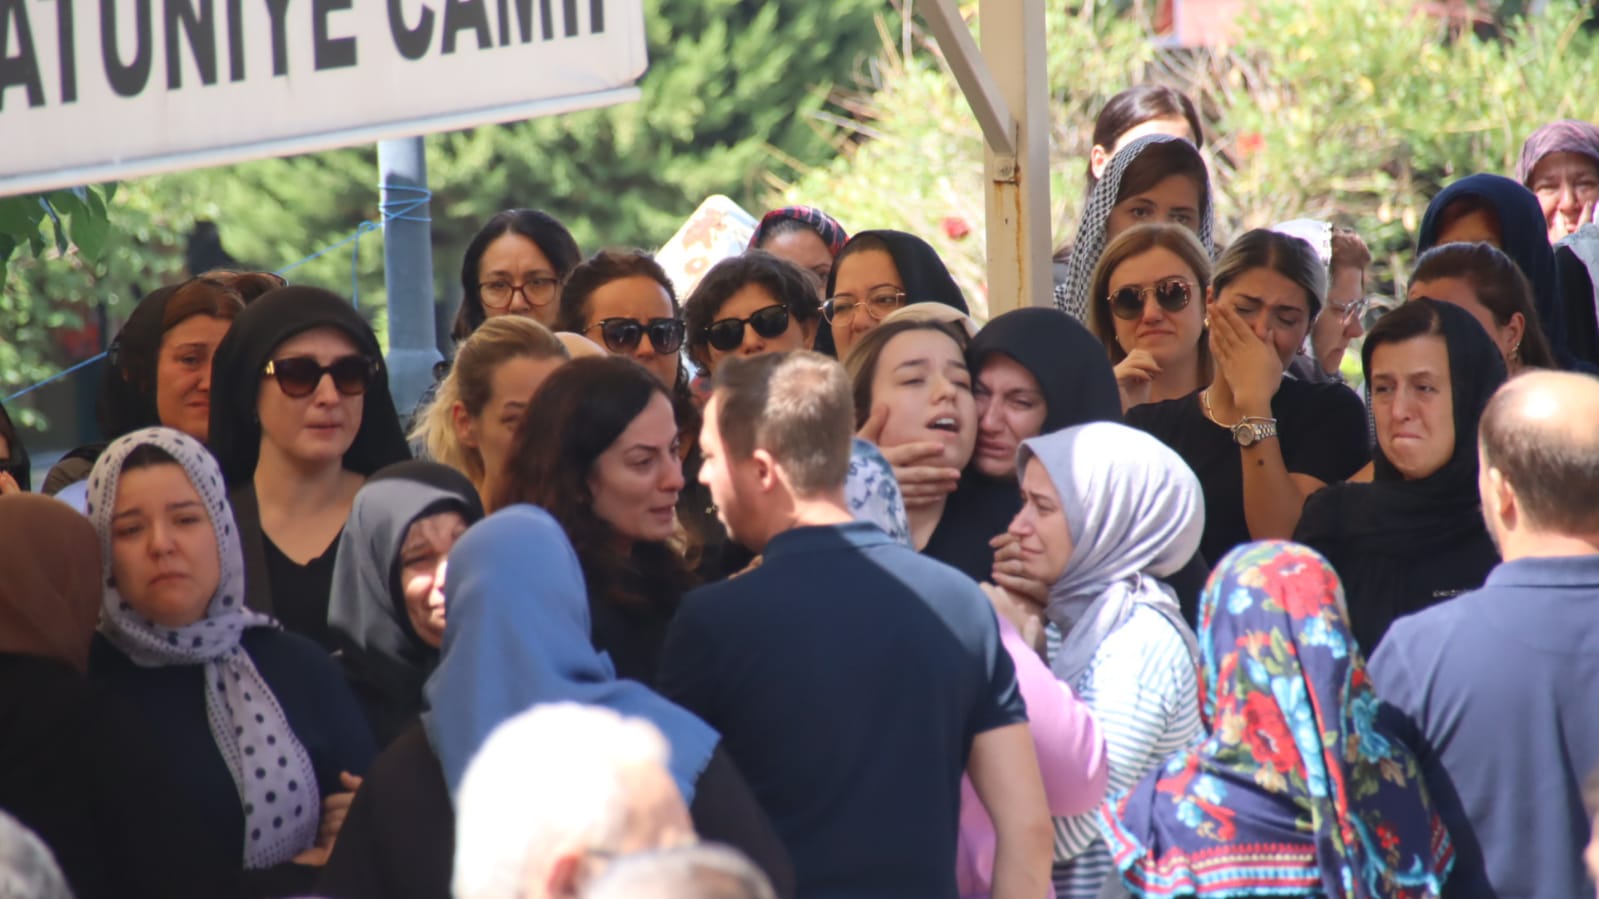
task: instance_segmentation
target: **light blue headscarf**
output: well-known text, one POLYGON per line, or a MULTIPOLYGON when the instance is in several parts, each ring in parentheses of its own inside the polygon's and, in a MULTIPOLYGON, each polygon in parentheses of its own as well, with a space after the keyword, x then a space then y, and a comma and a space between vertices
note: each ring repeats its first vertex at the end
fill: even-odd
POLYGON ((563 529, 546 511, 530 505, 517 505, 498 512, 470 528, 453 547, 448 560, 445 592, 448 612, 441 661, 424 688, 429 709, 422 718, 429 740, 440 761, 454 801, 469 762, 498 724, 538 703, 573 702, 610 708, 624 716, 647 719, 663 733, 671 749, 669 769, 687 803, 692 803, 695 786, 720 738, 709 725, 639 683, 617 679, 611 660, 592 646, 587 591, 578 559, 563 529))
POLYGON ((1139 603, 1164 614, 1184 638, 1197 665, 1199 648, 1191 631, 1182 620, 1174 592, 1160 580, 1182 569, 1197 551, 1204 526, 1203 492, 1197 477, 1179 455, 1150 434, 1115 422, 1096 422, 1025 440, 1018 451, 1017 478, 1024 476, 1027 463, 1036 456, 1055 486, 1073 543, 1071 558, 1049 593, 1045 613, 1066 637, 1050 666, 1058 678, 1070 684, 1087 668, 1103 639, 1125 623, 1139 603))

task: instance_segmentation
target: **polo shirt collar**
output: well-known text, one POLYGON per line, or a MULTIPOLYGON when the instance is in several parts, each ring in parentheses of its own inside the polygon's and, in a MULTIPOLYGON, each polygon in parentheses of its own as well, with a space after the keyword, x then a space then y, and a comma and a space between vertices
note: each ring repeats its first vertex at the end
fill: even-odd
POLYGON ((1599 554, 1574 556, 1526 558, 1499 564, 1487 577, 1485 587, 1599 587, 1599 554))
POLYGON ((792 528, 777 535, 769 540, 763 554, 767 562, 788 555, 821 552, 834 552, 843 549, 861 549, 881 545, 900 545, 872 522, 857 521, 832 526, 804 526, 792 528))

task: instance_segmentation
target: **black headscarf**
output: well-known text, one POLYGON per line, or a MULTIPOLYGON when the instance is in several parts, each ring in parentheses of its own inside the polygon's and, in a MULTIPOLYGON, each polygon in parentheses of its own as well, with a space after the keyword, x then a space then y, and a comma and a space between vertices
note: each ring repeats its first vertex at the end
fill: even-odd
POLYGON ((9 471, 23 491, 31 491, 31 460, 15 424, 3 404, 0 404, 0 437, 4 437, 9 446, 9 462, 4 466, 4 470, 9 471))
MULTIPOLYGON (((1294 537, 1327 555, 1344 579, 1352 624, 1359 644, 1369 654, 1393 619, 1421 609, 1461 590, 1478 587, 1499 558, 1483 522, 1478 489, 1477 431, 1483 409, 1507 376, 1501 352, 1472 315, 1449 303, 1422 298, 1410 302, 1424 304, 1435 312, 1448 350, 1455 436, 1453 455, 1437 472, 1418 480, 1405 480, 1378 444, 1373 453, 1374 479, 1370 484, 1348 483, 1331 485, 1315 493, 1307 502, 1294 537)), ((1373 343, 1363 347, 1363 366, 1369 383, 1373 343)))
MULTIPOLYGON (((1007 312, 991 320, 973 339, 967 350, 968 365, 975 379, 985 361, 994 354, 1007 355, 1028 370, 1038 382, 1047 408, 1041 435, 1093 421, 1122 421, 1122 411, 1116 381, 1103 344, 1070 315, 1053 308, 1030 307, 1007 312)), ((993 561, 989 540, 1005 531, 1022 506, 1016 478, 993 479, 981 474, 974 464, 969 464, 955 493, 951 495, 938 525, 923 552, 959 569, 977 581, 989 580, 993 561)))
POLYGON ((377 361, 378 373, 365 394, 360 428, 344 459, 344 468, 367 476, 387 465, 410 458, 391 395, 387 371, 376 336, 369 325, 349 303, 326 289, 306 286, 288 286, 264 292, 240 314, 214 353, 209 441, 230 489, 250 484, 259 456, 261 429, 256 412, 264 368, 279 345, 298 334, 317 327, 334 327, 346 335, 361 354, 377 361))
POLYGON ((450 510, 460 513, 470 527, 485 516, 477 491, 462 473, 433 462, 407 461, 377 471, 357 495, 341 537, 330 592, 329 623, 344 669, 363 706, 380 745, 390 742, 422 711, 422 685, 437 663, 439 653, 417 635, 407 614, 400 576, 400 552, 411 525, 423 518, 450 510))
POLYGON ((104 367, 96 413, 103 440, 109 441, 138 429, 161 425, 157 403, 157 375, 166 304, 182 284, 158 288, 141 299, 107 350, 107 363, 104 367))
MULTIPOLYGON (((894 230, 868 230, 853 235, 836 256, 841 259, 851 253, 851 247, 862 241, 876 241, 884 245, 893 261, 906 295, 907 305, 925 302, 936 302, 956 309, 964 314, 969 314, 969 308, 961 290, 932 246, 916 235, 894 230)), ((821 327, 815 339, 814 350, 830 356, 837 356, 830 327, 821 327)), ((826 284, 826 295, 831 298, 835 292, 838 266, 836 262, 826 284)))
POLYGON ((1548 241, 1547 224, 1536 196, 1516 180, 1494 174, 1480 173, 1455 181, 1435 196, 1429 205, 1422 222, 1418 244, 1418 255, 1437 245, 1439 225, 1444 212, 1455 201, 1465 197, 1476 197, 1492 209, 1500 227, 1501 250, 1514 261, 1531 284, 1542 329, 1558 359, 1567 360, 1566 326, 1554 252, 1548 241))

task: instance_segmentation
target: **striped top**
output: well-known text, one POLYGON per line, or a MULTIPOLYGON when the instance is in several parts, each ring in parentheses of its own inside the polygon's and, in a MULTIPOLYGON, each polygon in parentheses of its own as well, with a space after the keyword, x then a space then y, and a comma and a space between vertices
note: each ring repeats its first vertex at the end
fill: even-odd
MULTIPOLYGON (((1103 641, 1087 670, 1070 687, 1091 707, 1107 745, 1110 769, 1107 796, 1119 795, 1173 753, 1192 745, 1202 734, 1197 695, 1197 671, 1184 639, 1167 618, 1155 609, 1140 604, 1126 623, 1103 641)), ((1100 835, 1095 811, 1083 815, 1055 819, 1056 842, 1055 887, 1059 899, 1096 899, 1113 866, 1107 846, 1100 835)))

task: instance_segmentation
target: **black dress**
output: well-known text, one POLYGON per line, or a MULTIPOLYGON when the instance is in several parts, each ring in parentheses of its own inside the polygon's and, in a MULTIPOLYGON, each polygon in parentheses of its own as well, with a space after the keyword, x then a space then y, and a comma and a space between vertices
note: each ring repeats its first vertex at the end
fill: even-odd
POLYGON ((105 689, 90 682, 64 662, 29 655, 0 653, 0 745, 0 806, 28 827, 50 848, 78 899, 183 899, 234 895, 239 869, 208 850, 216 837, 194 805, 183 801, 145 724, 131 707, 105 689))
MULTIPOLYGON (((1205 417, 1197 392, 1177 399, 1137 406, 1127 411, 1127 423, 1153 434, 1177 452, 1197 475, 1205 492, 1206 522, 1199 553, 1214 566, 1233 548, 1251 540, 1245 516, 1241 451, 1230 432, 1205 417)), ((1366 413, 1359 399, 1346 387, 1333 383, 1315 385, 1284 378, 1270 405, 1278 423, 1281 452, 1289 472, 1303 474, 1330 484, 1348 479, 1366 464, 1368 458, 1366 413)))
MULTIPOLYGON (((329 899, 449 899, 453 868, 455 815, 441 765, 418 721, 378 756, 351 806, 332 855, 316 884, 316 893, 329 899)), ((794 878, 787 852, 734 765, 719 746, 698 781, 690 813, 697 833, 703 840, 730 845, 745 853, 769 876, 780 897, 794 896, 794 878)))

